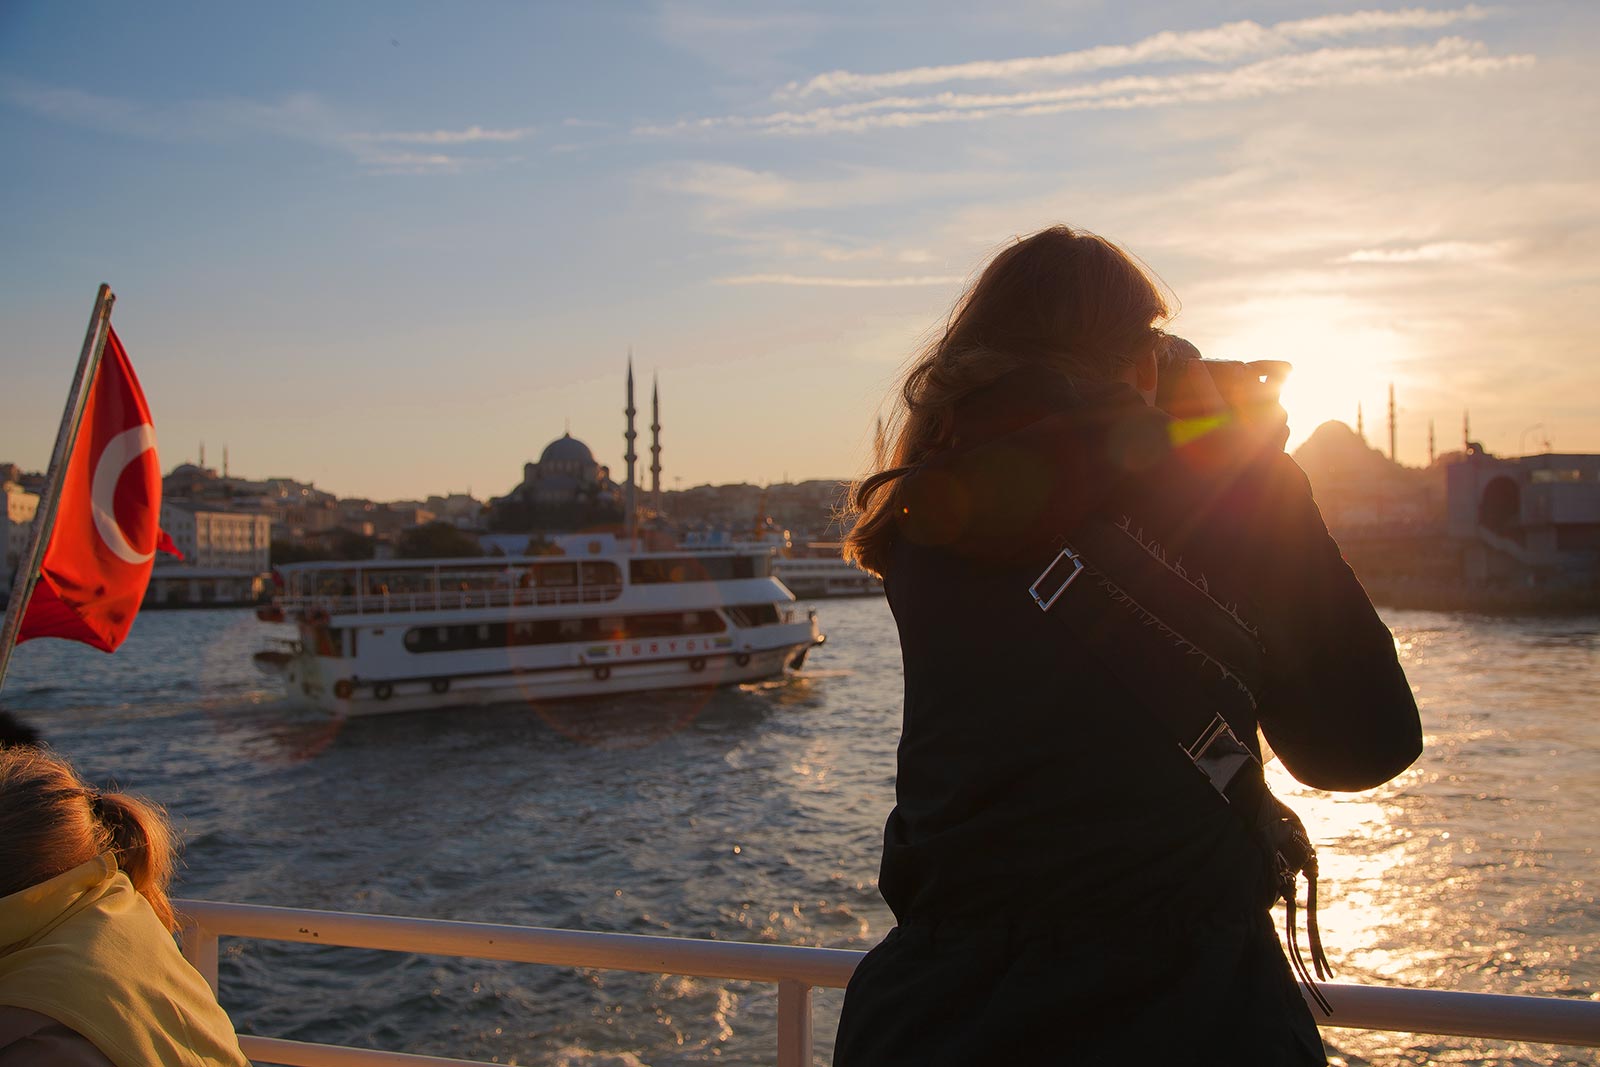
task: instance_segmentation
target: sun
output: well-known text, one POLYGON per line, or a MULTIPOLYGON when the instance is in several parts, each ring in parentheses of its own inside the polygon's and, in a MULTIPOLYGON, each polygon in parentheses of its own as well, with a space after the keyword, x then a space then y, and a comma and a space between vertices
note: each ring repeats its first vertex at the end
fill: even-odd
POLYGON ((1354 428, 1359 405, 1369 428, 1383 424, 1388 385, 1395 382, 1412 356, 1407 339, 1397 330, 1381 323, 1377 308, 1340 296, 1314 296, 1249 300, 1224 311, 1223 329, 1203 349, 1206 358, 1250 360, 1265 359, 1286 360, 1294 366, 1282 393, 1282 402, 1288 414, 1290 431, 1288 447, 1291 452, 1325 421, 1339 420, 1354 428))

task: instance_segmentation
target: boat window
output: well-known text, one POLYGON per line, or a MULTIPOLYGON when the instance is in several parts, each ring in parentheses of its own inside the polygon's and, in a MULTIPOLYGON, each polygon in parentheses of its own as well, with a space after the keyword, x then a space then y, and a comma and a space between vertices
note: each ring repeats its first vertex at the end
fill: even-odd
POLYGON ((571 586, 577 584, 577 566, 573 563, 560 563, 556 564, 539 564, 534 571, 536 584, 541 587, 550 587, 571 586))
POLYGON ((488 590, 505 587, 508 583, 508 577, 504 568, 488 569, 475 569, 448 570, 440 573, 439 582, 441 591, 465 591, 488 590))
POLYGON ((425 593, 432 590, 432 571, 413 570, 369 571, 365 573, 366 591, 369 595, 425 593))
POLYGON ((749 554, 634 559, 630 564, 631 580, 636 584, 647 584, 727 580, 765 576, 766 557, 749 554))
POLYGON ((580 570, 581 584, 587 587, 621 585, 620 569, 613 563, 601 561, 587 561, 579 564, 580 570))
POLYGON ((315 591, 318 596, 353 596, 356 590, 355 579, 356 575, 355 571, 325 571, 317 573, 315 591))
POLYGON ((747 627, 777 624, 780 620, 777 606, 769 603, 762 604, 730 605, 724 609, 736 626, 747 627))
POLYGON ((634 614, 622 617, 527 620, 512 624, 498 623, 419 628, 409 630, 402 640, 408 651, 419 653, 551 644, 671 638, 725 633, 726 623, 715 611, 702 611, 634 614))

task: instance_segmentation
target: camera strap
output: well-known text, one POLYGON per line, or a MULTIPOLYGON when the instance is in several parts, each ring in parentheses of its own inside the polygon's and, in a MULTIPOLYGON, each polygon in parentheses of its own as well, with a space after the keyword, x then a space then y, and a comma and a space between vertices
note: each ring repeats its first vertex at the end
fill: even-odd
POLYGON ((1254 722, 1265 654, 1254 628, 1233 606, 1214 597, 1204 575, 1187 570, 1179 560, 1172 560, 1128 518, 1116 522, 1093 516, 1079 525, 1027 591, 1041 612, 1061 626, 1144 704, 1228 805, 1264 845, 1277 867, 1278 892, 1285 902, 1290 956, 1296 973, 1325 1014, 1332 1011, 1300 955, 1296 917, 1297 879, 1303 873, 1307 880, 1307 940, 1317 980, 1333 975, 1323 950, 1316 918, 1317 863, 1314 849, 1300 819, 1268 791, 1260 758, 1235 730, 1232 722, 1254 722))

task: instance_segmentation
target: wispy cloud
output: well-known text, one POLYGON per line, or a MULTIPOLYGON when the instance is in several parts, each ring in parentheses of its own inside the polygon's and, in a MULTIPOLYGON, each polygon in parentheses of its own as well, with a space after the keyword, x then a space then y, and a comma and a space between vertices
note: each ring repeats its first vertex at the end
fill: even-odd
POLYGON ((903 170, 873 167, 836 168, 829 176, 799 179, 734 164, 688 161, 651 168, 647 180, 660 188, 700 199, 707 219, 718 220, 761 213, 853 207, 887 203, 905 203, 909 199, 1005 188, 1008 179, 1002 173, 979 171, 957 171, 910 176, 903 170))
POLYGON ((372 174, 457 174, 483 158, 447 154, 441 151, 397 152, 388 146, 415 146, 422 148, 514 143, 535 134, 532 128, 495 129, 474 125, 455 130, 375 132, 352 131, 350 121, 313 93, 291 93, 271 101, 229 97, 183 101, 160 106, 67 88, 11 81, 0 92, 13 105, 50 119, 121 136, 155 141, 226 143, 253 137, 266 137, 306 144, 349 155, 372 174))
POLYGON ((358 143, 395 143, 429 145, 453 145, 477 143, 507 143, 520 141, 535 134, 535 130, 530 127, 503 129, 488 129, 474 125, 461 130, 447 130, 404 132, 356 133, 347 136, 350 141, 358 143))
POLYGON ((801 98, 816 94, 839 95, 888 91, 960 81, 1006 81, 1085 72, 1159 62, 1190 61, 1221 63, 1286 51, 1302 43, 1390 30, 1433 29, 1488 17, 1491 12, 1474 4, 1455 9, 1435 10, 1415 8, 1391 11, 1371 10, 1281 22, 1265 27, 1253 21, 1240 21, 1195 31, 1163 31, 1128 45, 1107 45, 1052 55, 911 68, 891 72, 862 73, 839 70, 817 75, 804 82, 792 82, 779 92, 780 97, 801 98))
POLYGON ((1339 258, 1334 262, 1382 264, 1453 263, 1475 263, 1501 259, 1514 248, 1514 242, 1507 240, 1488 242, 1444 241, 1403 248, 1382 248, 1360 249, 1339 258))
POLYGON ((1055 88, 1006 93, 940 93, 923 96, 899 95, 798 111, 790 110, 765 115, 710 117, 636 129, 641 134, 667 135, 724 129, 793 136, 981 121, 1001 117, 1035 117, 1075 111, 1124 110, 1233 101, 1282 94, 1313 88, 1372 86, 1406 81, 1493 74, 1533 64, 1532 55, 1494 56, 1483 43, 1449 36, 1430 45, 1363 48, 1330 48, 1275 57, 1222 71, 1204 71, 1165 76, 1133 75, 1055 88))
POLYGON ((440 153, 399 153, 379 152, 363 155, 363 161, 372 172, 390 174, 441 174, 458 173, 464 168, 464 162, 461 158, 440 153))
POLYGON ((961 284, 965 279, 959 275, 928 275, 885 277, 858 277, 802 275, 779 273, 764 273, 722 277, 716 280, 717 284, 733 286, 748 286, 761 285, 839 288, 900 288, 926 286, 944 286, 961 284))

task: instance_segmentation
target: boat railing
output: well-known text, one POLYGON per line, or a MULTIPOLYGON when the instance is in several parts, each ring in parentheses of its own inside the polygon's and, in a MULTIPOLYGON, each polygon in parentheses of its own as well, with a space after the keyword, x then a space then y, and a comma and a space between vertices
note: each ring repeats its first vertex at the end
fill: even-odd
POLYGON ((456 590, 438 589, 409 592, 381 591, 332 595, 280 596, 276 603, 286 614, 308 616, 316 614, 337 615, 360 615, 522 606, 597 603, 617 599, 623 590, 620 584, 585 586, 469 588, 456 590))
MULTIPOLYGON (((844 987, 865 953, 850 950, 577 931, 182 900, 173 901, 185 924, 180 933, 184 954, 216 992, 218 985, 219 938, 226 936, 559 966, 773 983, 778 995, 776 1064, 780 1067, 811 1067, 813 1060, 812 990, 844 987)), ((1341 983, 1322 983, 1334 1015, 1319 1018, 1323 1026, 1600 1047, 1600 1001, 1417 989, 1341 983)), ((480 1062, 294 1041, 246 1034, 239 1040, 249 1059, 299 1067, 463 1067, 480 1062)))

